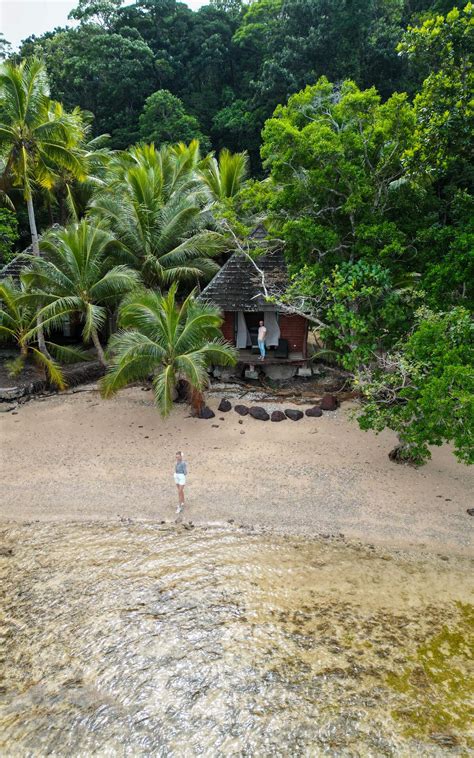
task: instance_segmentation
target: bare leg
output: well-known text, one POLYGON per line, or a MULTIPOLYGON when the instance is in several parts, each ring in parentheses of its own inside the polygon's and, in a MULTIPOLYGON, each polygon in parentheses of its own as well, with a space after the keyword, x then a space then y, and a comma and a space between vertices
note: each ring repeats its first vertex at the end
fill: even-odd
POLYGON ((180 505, 184 507, 185 502, 184 497, 184 485, 180 485, 179 488, 179 495, 180 505))

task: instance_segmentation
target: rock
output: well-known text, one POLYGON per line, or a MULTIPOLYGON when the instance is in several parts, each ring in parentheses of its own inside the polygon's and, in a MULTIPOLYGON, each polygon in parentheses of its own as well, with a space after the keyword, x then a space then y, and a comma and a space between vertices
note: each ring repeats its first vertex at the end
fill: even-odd
POLYGON ((249 409, 249 413, 253 418, 257 420, 267 421, 271 418, 264 408, 258 406, 254 406, 249 409))
POLYGON ((337 397, 333 395, 324 395, 321 401, 320 406, 322 410, 327 411, 335 411, 339 406, 339 401, 337 397))
POLYGON ((469 508, 465 511, 471 516, 474 516, 474 508, 469 508))
POLYGON ((306 416, 311 417, 321 417, 322 415, 322 410, 320 406, 314 406, 306 410, 306 416))
POLYGON ((304 415, 302 411, 297 410, 293 409, 286 409, 285 411, 285 415, 290 419, 294 421, 297 421, 303 418, 304 415))
POLYGON ((274 422, 280 422, 286 420, 287 420, 287 418, 283 412, 278 410, 276 410, 272 412, 271 417, 271 421, 274 422))
POLYGON ((234 409, 240 416, 244 416, 248 414, 249 410, 247 406, 241 405, 235 405, 234 409))
POLYGON ((221 412, 227 412, 231 410, 232 406, 230 402, 226 399, 222 399, 217 409, 221 412))
POLYGON ((4 405, 0 404, 0 413, 6 413, 8 412, 15 411, 17 407, 17 405, 4 405))
POLYGON ((238 424, 242 425, 244 423, 242 419, 239 419, 238 422, 238 424))
POLYGON ((198 418, 203 419, 211 419, 215 417, 215 413, 207 406, 203 405, 198 415, 198 418))

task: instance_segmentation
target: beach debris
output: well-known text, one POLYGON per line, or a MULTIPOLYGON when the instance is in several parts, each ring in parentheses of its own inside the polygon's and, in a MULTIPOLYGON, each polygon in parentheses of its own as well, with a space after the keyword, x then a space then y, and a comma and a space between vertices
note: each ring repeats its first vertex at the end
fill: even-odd
POLYGON ((0 404, 0 413, 5 413, 13 411, 15 411, 17 407, 17 405, 10 405, 4 406, 0 404))
POLYGON ((302 411, 294 409, 285 409, 285 413, 286 417, 294 421, 297 421, 303 418, 304 415, 302 411))
POLYGON ((271 413, 271 421, 274 422, 279 422, 287 420, 286 414, 281 411, 277 410, 276 410, 271 413))
POLYGON ((212 428, 219 428, 219 425, 218 424, 214 424, 213 423, 212 428))
POLYGON ((227 412, 231 410, 232 406, 229 400, 223 398, 220 402, 218 409, 221 412, 227 412))
POLYGON ((203 405, 198 414, 198 418, 203 419, 211 419, 215 417, 215 413, 212 410, 212 409, 207 406, 203 405))
POLYGON ((254 419, 264 421, 269 421, 270 417, 266 410, 262 407, 258 406, 253 406, 249 409, 249 413, 254 419))
POLYGON ((306 410, 306 416, 311 417, 321 417, 322 415, 322 411, 321 407, 316 405, 306 410))
POLYGON ((234 409, 240 416, 244 416, 248 414, 250 409, 246 406, 237 404, 234 409))
POLYGON ((471 516, 474 516, 474 508, 469 508, 465 511, 471 516))
POLYGON ((339 401, 337 397, 333 395, 324 395, 321 401, 320 406, 322 410, 327 411, 335 411, 339 406, 339 401))

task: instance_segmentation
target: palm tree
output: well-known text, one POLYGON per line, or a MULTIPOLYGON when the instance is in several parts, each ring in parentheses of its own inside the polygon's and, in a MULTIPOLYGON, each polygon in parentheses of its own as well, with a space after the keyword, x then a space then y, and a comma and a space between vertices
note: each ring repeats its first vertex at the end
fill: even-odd
POLYGON ((85 219, 62 230, 50 232, 41 239, 41 248, 46 256, 34 260, 31 269, 23 274, 23 280, 35 290, 29 295, 29 301, 40 306, 38 315, 46 330, 61 325, 68 315, 79 314, 84 324, 82 335, 85 343, 92 341, 100 361, 106 366, 105 356, 99 337, 99 332, 107 319, 107 306, 115 306, 122 297, 138 285, 139 279, 137 272, 123 265, 110 266, 110 254, 115 242, 113 236, 99 225, 93 226, 85 219))
POLYGON ((203 160, 200 175, 207 187, 213 201, 221 201, 234 196, 241 188, 247 176, 248 168, 248 154, 244 152, 232 154, 227 148, 221 150, 218 161, 213 154, 210 154, 203 160))
MULTIPOLYGON (((66 388, 66 383, 60 367, 54 358, 46 356, 36 347, 33 335, 36 328, 36 308, 28 302, 26 285, 22 281, 18 284, 9 278, 0 282, 0 340, 7 340, 16 344, 20 351, 19 357, 8 364, 11 375, 16 376, 22 371, 27 361, 30 357, 43 368, 51 383, 62 389, 66 388)), ((46 342, 47 348, 58 360, 64 363, 84 360, 87 356, 83 351, 46 342)))
MULTIPOLYGON (((0 66, 0 158, 4 165, 3 180, 21 189, 26 202, 34 255, 39 256, 39 246, 33 199, 35 188, 49 190, 54 186, 58 169, 62 168, 80 179, 86 176, 80 148, 83 137, 83 126, 80 110, 76 109, 71 113, 66 113, 60 104, 51 100, 48 94, 48 85, 45 67, 39 60, 31 59, 16 65, 9 61, 0 66)), ((41 349, 46 351, 41 326, 38 328, 38 341, 41 349)))
POLYGON ((153 145, 135 147, 111 161, 103 190, 98 190, 91 204, 91 215, 106 220, 120 245, 118 252, 121 261, 139 270, 146 285, 152 287, 167 287, 173 282, 185 281, 195 283, 202 277, 210 279, 219 267, 210 259, 224 250, 228 244, 223 235, 217 232, 202 182, 195 173, 196 157, 196 146, 163 147, 158 152, 153 145))
POLYGON ((132 294, 121 306, 119 320, 122 330, 112 336, 108 346, 112 357, 109 369, 102 383, 103 396, 109 397, 128 384, 154 375, 153 384, 156 404, 164 417, 171 411, 176 386, 181 379, 187 383, 193 403, 198 408, 204 399, 202 394, 208 379, 207 368, 210 364, 233 365, 237 358, 235 349, 223 339, 219 328, 222 322, 219 311, 213 306, 196 301, 192 292, 180 307, 176 302, 176 285, 172 285, 166 296, 150 291, 132 294))

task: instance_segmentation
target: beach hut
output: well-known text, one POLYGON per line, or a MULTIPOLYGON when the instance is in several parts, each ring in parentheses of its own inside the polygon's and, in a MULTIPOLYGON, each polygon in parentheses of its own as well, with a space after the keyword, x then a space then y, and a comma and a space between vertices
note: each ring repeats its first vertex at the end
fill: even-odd
MULTIPOLYGON (((282 293, 285 289, 288 282, 288 272, 282 249, 277 249, 257 257, 254 261, 246 253, 239 251, 234 253, 200 294, 200 298, 217 306, 222 312, 224 321, 222 327, 223 336, 239 350, 239 362, 246 364, 251 371, 258 357, 257 335, 259 322, 263 321, 267 330, 267 349, 266 366, 285 364, 305 369, 307 362, 308 319, 268 299, 282 293)), ((250 237, 258 239, 267 234, 263 227, 258 227, 250 237)))

